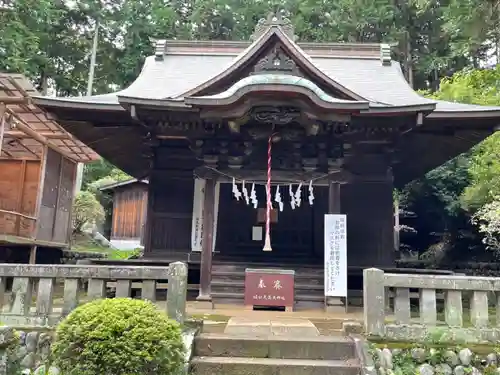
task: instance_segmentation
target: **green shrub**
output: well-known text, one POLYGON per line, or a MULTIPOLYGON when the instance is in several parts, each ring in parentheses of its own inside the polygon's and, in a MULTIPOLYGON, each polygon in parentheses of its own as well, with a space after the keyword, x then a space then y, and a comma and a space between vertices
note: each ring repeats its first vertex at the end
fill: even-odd
POLYGON ((55 364, 59 367, 64 375, 140 375, 158 374, 167 375, 179 373, 184 361, 184 348, 179 324, 171 320, 154 305, 147 301, 125 298, 92 301, 75 309, 58 325, 56 332, 56 340, 52 347, 55 364))

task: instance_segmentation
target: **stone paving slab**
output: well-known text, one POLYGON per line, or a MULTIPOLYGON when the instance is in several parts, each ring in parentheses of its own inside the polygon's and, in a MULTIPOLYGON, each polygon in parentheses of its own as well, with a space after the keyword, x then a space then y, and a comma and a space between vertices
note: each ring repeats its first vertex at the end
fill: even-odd
POLYGON ((266 335, 287 336, 291 335, 295 336, 310 337, 319 336, 319 331, 310 320, 304 319, 266 319, 239 317, 232 317, 228 322, 224 331, 225 334, 234 335, 250 335, 261 336, 266 335))

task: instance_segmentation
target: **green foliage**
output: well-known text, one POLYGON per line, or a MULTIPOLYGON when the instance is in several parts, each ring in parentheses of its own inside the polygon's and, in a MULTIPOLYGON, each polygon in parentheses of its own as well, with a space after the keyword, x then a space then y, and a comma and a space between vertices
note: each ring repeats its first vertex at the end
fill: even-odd
POLYGON ((486 204, 477 211, 473 217, 474 222, 479 226, 480 232, 484 235, 483 242, 491 249, 495 251, 497 258, 500 258, 500 196, 496 196, 492 202, 486 204))
POLYGON ((180 326, 158 310, 151 302, 126 298, 99 300, 82 305, 71 312, 58 326, 56 332, 56 340, 52 347, 55 363, 65 375, 131 375, 176 374, 183 365, 184 351, 180 326))
POLYGON ((143 251, 140 247, 131 251, 127 250, 119 250, 119 249, 111 251, 108 256, 109 259, 123 260, 128 259, 135 259, 141 256, 143 251))
POLYGON ((73 205, 73 233, 81 233, 85 224, 99 224, 103 222, 105 217, 104 210, 102 206, 93 194, 87 191, 80 191, 76 196, 73 205))

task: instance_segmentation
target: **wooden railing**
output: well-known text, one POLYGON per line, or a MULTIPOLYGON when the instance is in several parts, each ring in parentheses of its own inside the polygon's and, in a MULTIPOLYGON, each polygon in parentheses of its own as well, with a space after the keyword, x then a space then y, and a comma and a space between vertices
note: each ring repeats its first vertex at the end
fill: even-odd
POLYGON ((30 239, 34 236, 37 218, 32 216, 23 214, 18 212, 0 209, 0 235, 4 235, 17 236, 30 239))
POLYGON ((390 274, 378 269, 365 269, 364 274, 364 286, 363 295, 365 332, 369 335, 383 337, 390 339, 415 340, 424 339, 441 327, 446 331, 465 334, 469 340, 497 342, 500 337, 500 278, 453 275, 446 276, 428 275, 390 274))
POLYGON ((114 283, 116 297, 130 297, 132 283, 142 282, 141 298, 156 302, 157 282, 168 280, 168 288, 165 308, 169 316, 182 324, 185 318, 187 279, 187 265, 181 262, 175 262, 166 267, 117 266, 49 265, 7 264, 0 264, 0 294, 2 301, 3 310, 0 314, 0 320, 3 324, 17 326, 53 326, 82 302, 86 302, 107 297, 107 283, 114 283), (4 306, 6 279, 13 277, 12 291, 8 304, 4 306), (36 291, 36 295, 33 299, 32 291, 36 291))

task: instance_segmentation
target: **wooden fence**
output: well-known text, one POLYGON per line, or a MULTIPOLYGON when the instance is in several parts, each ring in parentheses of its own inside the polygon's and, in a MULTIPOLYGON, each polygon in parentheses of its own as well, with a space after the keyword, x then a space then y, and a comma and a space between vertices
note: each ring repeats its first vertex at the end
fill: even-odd
POLYGON ((399 340, 422 340, 440 328, 452 335, 462 334, 468 341, 489 342, 497 342, 500 338, 500 278, 456 275, 427 275, 393 274, 377 269, 365 269, 364 274, 364 286, 363 295, 365 332, 369 335, 399 340))
POLYGON ((4 325, 21 326, 53 326, 82 302, 86 302, 97 299, 106 298, 109 284, 113 283, 116 297, 131 297, 132 284, 141 283, 141 298, 156 302, 157 282, 164 282, 168 280, 168 289, 165 309, 170 317, 183 324, 185 317, 187 282, 187 267, 185 263, 175 262, 166 267, 118 266, 83 265, 40 265, 18 264, 0 264, 0 295, 2 310, 0 314, 0 320, 4 325), (6 283, 8 278, 13 278, 12 289, 10 293, 6 293, 6 283), (5 302, 7 294, 11 297, 5 302))

